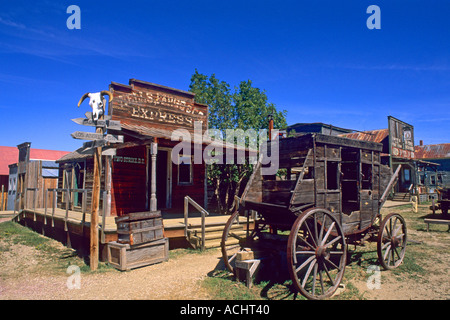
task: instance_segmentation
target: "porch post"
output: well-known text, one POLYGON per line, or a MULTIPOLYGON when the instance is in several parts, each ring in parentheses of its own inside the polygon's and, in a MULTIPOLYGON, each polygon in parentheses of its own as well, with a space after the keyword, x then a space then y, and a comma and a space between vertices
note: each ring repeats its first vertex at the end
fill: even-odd
POLYGON ((153 142, 152 141, 150 150, 151 158, 151 183, 150 190, 151 194, 150 199, 150 211, 156 211, 157 209, 156 188, 156 164, 157 150, 157 146, 158 146, 156 138, 155 137, 155 142, 153 142))

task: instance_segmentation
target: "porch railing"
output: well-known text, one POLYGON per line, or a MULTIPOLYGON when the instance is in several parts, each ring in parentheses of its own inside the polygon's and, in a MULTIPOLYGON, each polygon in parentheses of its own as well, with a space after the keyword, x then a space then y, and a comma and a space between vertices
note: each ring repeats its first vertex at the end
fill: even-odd
POLYGON ((206 217, 210 214, 191 198, 189 196, 185 196, 184 201, 184 233, 186 238, 188 235, 188 230, 189 208, 189 204, 190 204, 199 211, 200 211, 201 215, 201 250, 205 250, 205 241, 206 217))
MULTIPOLYGON (((63 203, 65 204, 64 231, 68 231, 69 210, 74 208, 74 204, 72 200, 75 193, 82 193, 81 210, 82 216, 81 220, 82 232, 84 232, 84 227, 86 223, 86 209, 87 193, 92 189, 76 189, 54 188, 49 188, 44 191, 44 225, 48 224, 47 218, 51 217, 51 226, 54 227, 54 218, 57 205, 57 194, 59 193, 64 194, 65 198, 63 203), (49 191, 52 195, 52 200, 50 206, 48 202, 49 196, 49 191), (48 214, 51 209, 51 216, 48 214)), ((40 188, 26 188, 24 196, 24 209, 32 209, 34 215, 33 220, 36 221, 36 206, 37 196, 39 192, 40 188), (33 192, 33 202, 31 208, 28 204, 27 198, 29 192, 33 192)), ((101 210, 102 214, 101 235, 101 242, 105 244, 105 233, 107 201, 107 193, 106 189, 101 191, 103 203, 101 210)), ((21 199, 22 193, 18 192, 19 200, 19 214, 20 216, 21 199)), ((14 216, 16 213, 16 206, 14 206, 14 216)))

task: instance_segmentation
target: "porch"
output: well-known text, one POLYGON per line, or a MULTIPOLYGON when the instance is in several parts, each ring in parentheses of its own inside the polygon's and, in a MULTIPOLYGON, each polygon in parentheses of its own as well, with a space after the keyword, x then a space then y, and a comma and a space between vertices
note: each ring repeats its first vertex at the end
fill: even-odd
MULTIPOLYGON (((89 250, 91 219, 91 213, 85 209, 85 205, 75 210, 69 205, 64 208, 52 206, 26 208, 13 212, 13 219, 37 232, 55 239, 67 246, 81 251, 82 254, 87 254, 89 250)), ((175 209, 161 210, 161 214, 163 219, 164 237, 168 238, 170 249, 185 247, 203 248, 219 247, 222 231, 230 216, 213 213, 209 213, 186 195, 183 212, 175 209), (215 236, 210 233, 214 228, 215 236)), ((108 243, 118 240, 116 217, 108 215, 105 208, 99 209, 99 220, 98 227, 99 231, 100 261, 106 261, 106 248, 108 243)), ((106 191, 103 195, 104 204, 106 202, 106 191)), ((54 192, 63 190, 52 189, 54 192)), ((63 191, 69 193, 69 189, 63 191)))

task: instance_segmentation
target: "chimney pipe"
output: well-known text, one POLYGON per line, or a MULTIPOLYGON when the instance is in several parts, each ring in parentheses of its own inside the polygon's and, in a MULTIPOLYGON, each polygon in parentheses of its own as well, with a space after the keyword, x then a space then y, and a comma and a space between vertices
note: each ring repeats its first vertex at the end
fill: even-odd
POLYGON ((273 117, 270 113, 269 118, 269 140, 272 140, 273 124, 273 117))
POLYGON ((423 146, 423 140, 420 140, 419 144, 421 145, 419 146, 423 146))

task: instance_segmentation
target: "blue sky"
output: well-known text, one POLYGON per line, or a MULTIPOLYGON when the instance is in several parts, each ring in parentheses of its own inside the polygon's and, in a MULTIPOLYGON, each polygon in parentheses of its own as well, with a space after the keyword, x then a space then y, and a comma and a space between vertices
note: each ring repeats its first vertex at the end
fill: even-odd
POLYGON ((450 143, 450 1, 353 0, 336 1, 255 1, 251 0, 207 1, 200 0, 180 1, 1 1, 0 5, 0 93, 1 145, 13 146, 29 140, 35 148, 73 151, 82 143, 71 138, 70 133, 90 129, 73 123, 70 119, 80 117, 89 109, 87 102, 79 110, 76 106, 79 99, 85 92, 94 92, 107 89, 111 81, 125 83, 134 78, 188 91, 190 79, 196 68, 203 74, 213 74, 235 87, 241 81, 251 79, 255 86, 265 90, 270 101, 287 112, 288 125, 303 122, 322 122, 357 130, 387 128, 387 117, 391 115, 415 126, 416 145, 422 139, 425 144, 450 143), (77 4, 81 10, 81 30, 69 30, 66 26, 67 6, 77 4), (366 22, 370 15, 366 11, 369 5, 378 5, 381 10, 381 30, 368 30, 366 22))

